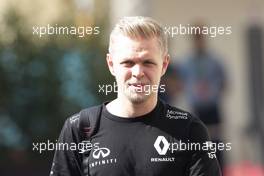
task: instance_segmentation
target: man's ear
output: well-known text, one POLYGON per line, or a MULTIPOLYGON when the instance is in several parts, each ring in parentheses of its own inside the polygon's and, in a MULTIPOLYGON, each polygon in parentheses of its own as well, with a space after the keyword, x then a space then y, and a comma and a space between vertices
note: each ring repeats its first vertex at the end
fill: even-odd
POLYGON ((170 61, 170 55, 168 54, 166 55, 165 55, 163 59, 162 70, 162 76, 165 74, 170 61))
POLYGON ((108 53, 106 57, 106 59, 109 70, 114 77, 115 75, 113 65, 113 59, 111 55, 111 54, 108 53))

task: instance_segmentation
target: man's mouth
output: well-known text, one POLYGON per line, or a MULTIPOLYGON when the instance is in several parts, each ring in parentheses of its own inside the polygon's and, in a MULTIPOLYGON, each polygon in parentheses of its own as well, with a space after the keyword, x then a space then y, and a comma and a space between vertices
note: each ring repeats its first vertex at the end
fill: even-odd
POLYGON ((143 93, 147 95, 149 95, 150 90, 149 88, 150 84, 146 83, 139 82, 137 83, 128 83, 128 87, 129 86, 131 91, 134 92, 139 93, 143 93))
POLYGON ((139 87, 145 86, 142 84, 130 84, 130 86, 139 87))
POLYGON ((128 85, 136 88, 141 88, 145 86, 147 84, 139 83, 133 83, 128 85))

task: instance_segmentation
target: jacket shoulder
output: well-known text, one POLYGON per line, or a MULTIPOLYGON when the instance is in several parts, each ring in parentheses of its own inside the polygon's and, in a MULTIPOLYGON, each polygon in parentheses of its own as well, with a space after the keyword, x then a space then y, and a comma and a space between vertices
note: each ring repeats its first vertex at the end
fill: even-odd
POLYGON ((67 127, 72 129, 74 131, 78 131, 80 127, 80 124, 81 118, 86 117, 90 116, 89 117, 89 119, 91 118, 95 118, 96 114, 96 113, 100 108, 103 105, 95 105, 97 106, 93 106, 80 110, 80 111, 73 114, 68 117, 65 121, 65 126, 67 126, 67 127))
POLYGON ((198 118, 194 116, 194 115, 189 112, 179 108, 166 103, 164 103, 165 108, 166 118, 172 120, 183 120, 187 122, 189 122, 197 119, 198 118))
POLYGON ((163 118, 165 118, 164 120, 166 125, 170 130, 176 138, 179 138, 187 140, 191 139, 193 134, 193 130, 192 130, 194 126, 201 126, 202 128, 206 128, 201 121, 201 120, 189 112, 181 109, 177 107, 172 106, 168 104, 163 104, 165 105, 164 112, 165 110, 164 114, 165 114, 163 118))

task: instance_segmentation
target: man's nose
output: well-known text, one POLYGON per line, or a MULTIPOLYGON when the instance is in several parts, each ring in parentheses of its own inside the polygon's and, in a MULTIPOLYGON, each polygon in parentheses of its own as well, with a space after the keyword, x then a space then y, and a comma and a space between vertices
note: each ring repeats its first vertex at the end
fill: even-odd
POLYGON ((144 76, 144 74, 143 67, 140 65, 137 64, 133 66, 132 69, 132 73, 133 77, 140 78, 144 76))

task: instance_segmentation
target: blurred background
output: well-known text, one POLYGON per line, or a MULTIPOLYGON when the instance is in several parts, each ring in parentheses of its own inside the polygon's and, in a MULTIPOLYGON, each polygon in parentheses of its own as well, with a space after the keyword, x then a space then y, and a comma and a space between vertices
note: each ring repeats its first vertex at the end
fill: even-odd
POLYGON ((175 35, 169 37, 169 50, 173 61, 162 81, 166 86, 166 94, 160 95, 175 106, 191 111, 203 120, 208 127, 211 137, 217 142, 233 143, 231 151, 217 153, 220 159, 223 172, 225 176, 264 176, 264 170, 264 60, 263 56, 264 28, 264 0, 230 1, 226 0, 218 1, 204 0, 198 1, 190 0, 146 1, 112 0, 107 1, 99 0, 0 0, 0 175, 28 175, 49 175, 53 154, 53 150, 40 153, 33 150, 33 143, 51 141, 56 140, 66 118, 83 108, 98 104, 104 101, 113 99, 115 94, 106 95, 98 91, 98 85, 107 84, 112 84, 114 80, 107 69, 105 58, 107 52, 109 32, 120 17, 140 15, 153 17, 165 26, 193 25, 200 26, 231 26, 231 35, 217 35, 217 37, 193 35, 175 35), (99 27, 100 34, 81 37, 77 35, 46 35, 41 37, 33 34, 33 27, 47 25, 56 26, 82 26, 99 27))

